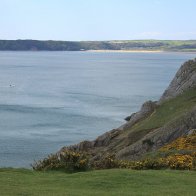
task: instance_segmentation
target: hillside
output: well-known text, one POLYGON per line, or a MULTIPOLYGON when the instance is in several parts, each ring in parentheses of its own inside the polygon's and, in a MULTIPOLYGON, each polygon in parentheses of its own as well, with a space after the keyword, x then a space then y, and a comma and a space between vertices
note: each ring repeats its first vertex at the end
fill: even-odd
POLYGON ((93 141, 84 141, 78 144, 71 146, 62 148, 58 153, 59 154, 63 153, 63 151, 67 149, 86 152, 90 155, 92 160, 99 160, 109 153, 115 154, 116 159, 135 160, 142 158, 146 153, 156 151, 164 145, 173 141, 179 137, 188 134, 192 129, 196 129, 196 59, 185 62, 184 64, 183 64, 167 89, 161 97, 159 101, 155 102, 149 101, 143 104, 140 111, 126 118, 128 122, 118 128, 105 133, 93 141))
POLYGON ((142 50, 149 51, 172 51, 191 52, 195 52, 196 50, 196 40, 126 40, 120 41, 122 40, 110 41, 54 41, 50 40, 46 41, 32 40, 0 40, 0 51, 36 51, 73 51, 96 50, 135 50, 144 51, 142 50))

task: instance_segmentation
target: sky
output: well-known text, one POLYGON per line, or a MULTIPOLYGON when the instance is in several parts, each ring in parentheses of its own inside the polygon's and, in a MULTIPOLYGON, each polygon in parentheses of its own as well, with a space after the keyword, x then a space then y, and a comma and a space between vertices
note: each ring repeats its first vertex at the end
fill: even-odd
POLYGON ((27 39, 50 40, 84 41, 91 40, 122 40, 145 39, 156 39, 179 40, 196 39, 196 0, 0 0, 0 39, 27 39))

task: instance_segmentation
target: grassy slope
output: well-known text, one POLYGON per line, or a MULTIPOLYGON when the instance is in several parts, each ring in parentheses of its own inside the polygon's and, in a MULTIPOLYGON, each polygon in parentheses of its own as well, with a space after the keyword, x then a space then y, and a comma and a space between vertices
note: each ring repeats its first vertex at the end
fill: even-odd
POLYGON ((188 111, 196 105, 196 89, 192 89, 175 98, 165 102, 160 105, 151 116, 146 119, 140 123, 135 125, 135 130, 149 129, 163 126, 166 123, 172 120, 172 119, 180 117, 183 114, 188 111))
MULTIPOLYGON (((132 127, 127 129, 123 134, 123 138, 125 138, 129 137, 129 142, 130 144, 141 138, 147 134, 147 133, 156 128, 162 127, 165 124, 179 117, 189 110, 195 106, 196 106, 196 89, 192 89, 175 98, 168 101, 166 101, 159 106, 149 117, 137 123, 132 127)), ((125 141, 123 139, 122 142, 117 145, 116 147, 124 145, 125 144, 121 143, 125 141)))
POLYGON ((196 172, 192 171, 177 171, 163 170, 155 171, 149 170, 137 171, 124 169, 122 170, 106 170, 94 171, 83 173, 67 174, 60 172, 37 172, 21 169, 0 169, 0 196, 19 195, 56 195, 103 195, 152 195, 196 195, 196 189, 195 185, 196 179, 196 172))

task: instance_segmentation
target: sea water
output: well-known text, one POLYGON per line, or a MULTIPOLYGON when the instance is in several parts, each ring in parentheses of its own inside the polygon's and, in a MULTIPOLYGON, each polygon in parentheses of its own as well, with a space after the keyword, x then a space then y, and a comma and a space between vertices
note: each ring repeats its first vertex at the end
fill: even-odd
POLYGON ((178 69, 183 62, 196 56, 195 54, 187 53, 133 53, 111 52, 104 53, 94 52, 0 52, 0 167, 30 167, 31 163, 59 150, 62 146, 74 144, 83 140, 91 140, 103 133, 119 126, 124 123, 124 118, 139 109, 142 103, 147 100, 157 100, 169 84, 178 69))

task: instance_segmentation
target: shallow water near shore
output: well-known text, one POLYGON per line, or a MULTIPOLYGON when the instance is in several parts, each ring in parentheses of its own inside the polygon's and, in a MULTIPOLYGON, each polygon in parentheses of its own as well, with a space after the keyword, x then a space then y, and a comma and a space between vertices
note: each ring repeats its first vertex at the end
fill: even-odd
POLYGON ((139 109, 142 103, 147 100, 157 100, 169 84, 178 69, 183 62, 196 56, 194 53, 138 53, 106 52, 108 53, 89 52, 0 52, 0 157, 0 167, 29 167, 33 161, 44 157, 51 153, 58 151, 62 146, 73 144, 83 140, 96 138, 100 134, 117 127, 124 123, 124 118, 139 109))

